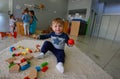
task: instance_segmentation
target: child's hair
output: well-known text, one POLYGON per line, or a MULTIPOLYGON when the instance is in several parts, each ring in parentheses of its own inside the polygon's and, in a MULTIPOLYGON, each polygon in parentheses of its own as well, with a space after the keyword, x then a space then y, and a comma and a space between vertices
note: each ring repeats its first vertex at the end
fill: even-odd
POLYGON ((30 12, 29 11, 29 9, 27 8, 25 8, 22 13, 22 14, 30 12))
POLYGON ((15 15, 11 14, 10 17, 10 19, 15 15))
POLYGON ((32 10, 28 11, 33 15, 35 15, 34 11, 32 10))
POLYGON ((61 23, 59 24, 64 25, 64 21, 60 18, 56 18, 52 20, 52 24, 55 23, 61 23))

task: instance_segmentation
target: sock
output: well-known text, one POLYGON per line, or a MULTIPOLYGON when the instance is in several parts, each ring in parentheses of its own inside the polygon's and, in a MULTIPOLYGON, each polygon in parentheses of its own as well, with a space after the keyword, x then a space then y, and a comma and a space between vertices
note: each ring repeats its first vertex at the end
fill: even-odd
POLYGON ((42 52, 36 56, 34 57, 40 59, 44 58, 44 53, 42 52))
POLYGON ((58 62, 58 64, 56 66, 57 70, 61 73, 64 73, 64 67, 62 62, 58 62))

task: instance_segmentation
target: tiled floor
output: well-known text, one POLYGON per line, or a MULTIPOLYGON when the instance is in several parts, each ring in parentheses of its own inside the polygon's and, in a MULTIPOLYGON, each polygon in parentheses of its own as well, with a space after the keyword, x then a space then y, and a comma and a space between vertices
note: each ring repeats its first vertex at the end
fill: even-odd
POLYGON ((86 55, 88 55, 91 59, 95 61, 95 63, 96 63, 111 75, 112 75, 114 79, 120 79, 120 61, 119 63, 120 59, 120 43, 116 42, 115 42, 108 40, 97 38, 92 37, 92 38, 85 37, 79 36, 77 39, 76 44, 80 49, 82 52, 86 53, 86 55))
MULTIPOLYGON (((76 46, 78 46, 80 50, 90 57, 93 60, 101 67, 111 75, 112 75, 114 79, 120 79, 120 62, 119 64, 120 58, 120 43, 115 42, 103 39, 95 38, 84 37, 84 36, 74 37, 73 36, 70 38, 74 38, 76 41, 76 46)), ((8 47, 14 43, 15 43, 21 40, 26 39, 30 39, 30 38, 22 36, 23 37, 19 36, 18 37, 18 38, 14 40, 14 38, 8 38, 8 37, 3 40, 0 39, 0 51, 7 47, 8 47)))

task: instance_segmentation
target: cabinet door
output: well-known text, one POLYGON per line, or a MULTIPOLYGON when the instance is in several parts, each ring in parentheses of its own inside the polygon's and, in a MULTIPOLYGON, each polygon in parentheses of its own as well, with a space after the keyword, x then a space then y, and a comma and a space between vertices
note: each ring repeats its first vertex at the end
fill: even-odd
POLYGON ((70 35, 77 36, 78 36, 80 25, 80 21, 72 21, 71 24, 71 28, 70 35))
POLYGON ((24 31, 23 24, 22 22, 18 22, 16 23, 17 27, 17 33, 21 35, 24 35, 24 31))

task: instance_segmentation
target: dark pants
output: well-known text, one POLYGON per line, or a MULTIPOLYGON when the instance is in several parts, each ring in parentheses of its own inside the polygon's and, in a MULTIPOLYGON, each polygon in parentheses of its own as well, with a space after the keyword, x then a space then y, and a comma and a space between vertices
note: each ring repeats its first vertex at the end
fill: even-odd
POLYGON ((64 63, 65 61, 65 55, 64 50, 58 49, 55 48, 51 42, 47 41, 45 41, 41 49, 41 53, 42 52, 45 54, 48 50, 52 52, 56 57, 57 58, 57 62, 61 62, 64 63))

